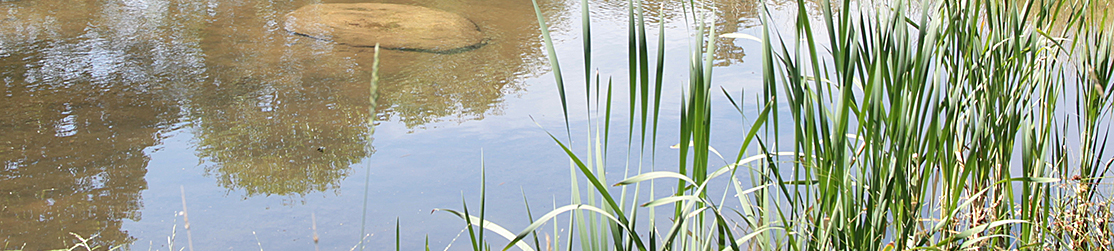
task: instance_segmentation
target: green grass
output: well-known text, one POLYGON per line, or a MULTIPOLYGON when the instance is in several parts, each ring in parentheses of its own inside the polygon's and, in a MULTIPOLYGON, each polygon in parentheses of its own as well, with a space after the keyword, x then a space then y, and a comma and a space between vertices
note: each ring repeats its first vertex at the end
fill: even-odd
MULTIPOLYGON (((572 202, 536 218, 529 214, 532 224, 516 234, 483 219, 483 197, 478 218, 470 215, 466 204, 462 212, 440 208, 466 220, 475 251, 492 249, 482 228, 510 240, 502 249, 543 250, 800 250, 1009 249, 1110 250, 1114 226, 1109 194, 1096 188, 1108 186, 1112 156, 1105 156, 1114 98, 1109 90, 1114 62, 1111 58, 1112 28, 1106 27, 1105 10, 1088 1, 1011 1, 965 0, 913 3, 897 0, 877 4, 842 1, 838 12, 828 0, 817 3, 822 14, 818 21, 808 16, 807 2, 798 1, 793 27, 774 28, 768 13, 762 17, 763 90, 754 90, 758 114, 742 114, 754 118, 732 163, 718 167, 709 162, 712 115, 712 65, 715 30, 700 21, 706 6, 689 0, 684 11, 696 26, 688 60, 690 76, 680 111, 680 139, 680 151, 674 171, 643 172, 645 151, 657 144, 663 68, 663 49, 659 46, 656 65, 650 65, 642 1, 629 3, 629 96, 625 100, 630 108, 626 156, 609 155, 612 96, 611 79, 605 84, 585 70, 586 103, 605 114, 589 114, 587 151, 578 155, 568 143, 550 134, 570 159, 572 202), (626 157, 628 177, 618 182, 605 177, 607 159, 626 157), (658 179, 677 179, 672 194, 653 194, 658 179), (656 219, 659 207, 668 210, 669 220, 656 219), (554 228, 551 232, 539 232, 546 224, 554 228), (564 226, 566 236, 556 236, 564 226), (547 236, 544 247, 538 236, 547 236)), ((544 18, 538 15, 569 128, 565 86, 544 18)), ((587 1, 582 1, 584 47, 591 45, 587 1)), ((744 113, 744 105, 723 89, 734 109, 744 113)), ((590 48, 585 48, 585 62, 591 62, 590 48)))

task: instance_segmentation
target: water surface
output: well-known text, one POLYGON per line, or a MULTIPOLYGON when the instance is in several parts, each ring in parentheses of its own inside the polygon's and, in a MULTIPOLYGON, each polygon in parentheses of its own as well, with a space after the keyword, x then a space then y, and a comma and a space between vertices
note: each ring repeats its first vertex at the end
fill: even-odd
MULTIPOLYGON (((321 250, 347 250, 364 238, 373 251, 393 246, 395 219, 402 222, 404 249, 420 249, 427 234, 434 250, 448 246, 464 224, 448 214, 429 214, 433 208, 460 208, 461 197, 478 200, 481 156, 488 172, 490 218, 515 230, 527 224, 521 202, 523 193, 530 197, 536 213, 567 200, 569 171, 566 160, 538 124, 554 133, 563 133, 562 114, 530 0, 392 0, 383 2, 424 6, 458 13, 474 21, 490 40, 486 46, 454 55, 384 50, 381 55, 381 83, 375 108, 368 102, 372 49, 340 45, 288 33, 281 27, 286 12, 321 1, 218 0, 0 1, 0 162, 0 249, 38 250, 69 247, 79 234, 104 245, 157 250, 179 249, 187 244, 182 212, 185 199, 193 245, 198 250, 252 249, 303 250, 314 248, 313 235, 319 235, 321 250)), ((593 68, 620 83, 626 82, 626 1, 593 1, 593 68)), ((567 79, 583 79, 580 45, 579 1, 557 0, 540 3, 552 25, 567 79)), ((665 4, 668 69, 664 114, 674 114, 686 74, 689 31, 679 4, 665 4)), ((747 49, 758 45, 751 40, 719 39, 717 81, 733 92, 758 83, 758 68, 747 49)), ((752 31, 758 12, 754 3, 724 1, 712 9, 719 32, 752 31)), ((656 35, 659 1, 647 2, 652 37, 656 35)), ((583 90, 570 92, 572 111, 583 110, 583 90)), ((734 133, 740 124, 736 118, 717 126, 734 133)), ((726 147, 738 136, 716 139, 726 147)), ((664 152, 676 141, 654 146, 664 152)), ((674 133, 670 116, 663 131, 674 133)), ((624 115, 618 115, 616 127, 623 126, 624 115)), ((583 123, 582 114, 573 118, 573 123, 583 123)), ((453 248, 467 246, 462 238, 453 248)))

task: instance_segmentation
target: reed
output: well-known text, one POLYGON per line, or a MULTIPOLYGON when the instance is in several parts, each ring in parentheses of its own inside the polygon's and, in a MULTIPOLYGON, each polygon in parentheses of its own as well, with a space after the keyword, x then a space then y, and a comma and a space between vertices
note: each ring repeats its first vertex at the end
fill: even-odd
MULTIPOLYGON (((712 72, 715 31, 701 20, 707 6, 695 1, 685 2, 686 15, 696 27, 690 46, 688 80, 680 112, 679 161, 673 171, 642 172, 645 149, 657 144, 664 52, 659 46, 656 65, 650 65, 642 1, 629 1, 629 118, 626 173, 635 168, 634 175, 612 184, 605 176, 608 155, 613 85, 585 73, 586 102, 604 115, 589 113, 587 151, 578 155, 568 143, 550 134, 570 159, 572 202, 538 217, 517 235, 487 220, 464 212, 440 208, 466 220, 475 251, 488 248, 481 230, 473 235, 473 224, 510 240, 503 250, 515 247, 524 250, 774 250, 1035 249, 1110 250, 1114 217, 1110 209, 1110 193, 1096 188, 1108 185, 1112 159, 1107 150, 1114 100, 1109 90, 1114 62, 1111 58, 1111 28, 1105 26, 1105 10, 1090 1, 1056 0, 1011 1, 963 0, 914 3, 898 0, 877 3, 842 0, 839 11, 827 0, 819 1, 820 20, 809 18, 805 0, 796 1, 796 23, 784 30, 772 26, 769 11, 763 17, 761 61, 764 81, 754 104, 760 111, 748 127, 733 162, 717 167, 710 163, 712 72), (652 194, 658 179, 677 179, 671 195, 652 194), (657 207, 668 207, 669 226, 656 226, 657 207), (561 222, 567 222, 564 241, 548 241, 561 222), (546 223, 554 228, 543 247, 537 236, 546 223), (587 182, 589 189, 581 190, 580 182, 587 182), (651 200, 638 201, 647 192, 651 200)), ((569 127, 564 83, 545 21, 538 15, 569 127)), ((582 2, 585 61, 590 62, 591 49, 587 0, 582 2)), ((722 90, 737 111, 745 111, 738 98, 722 90)))

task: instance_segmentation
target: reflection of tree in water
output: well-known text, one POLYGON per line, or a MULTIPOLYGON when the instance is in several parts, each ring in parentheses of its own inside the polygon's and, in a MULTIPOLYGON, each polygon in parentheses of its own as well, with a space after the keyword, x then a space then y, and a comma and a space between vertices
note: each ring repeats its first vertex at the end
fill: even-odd
MULTIPOLYGON (((443 121, 459 122, 481 119, 487 115, 498 114, 504 95, 521 92, 525 88, 523 79, 540 73, 547 68, 533 7, 530 1, 501 1, 479 0, 443 1, 435 0, 389 0, 380 2, 423 6, 460 14, 476 23, 488 39, 488 44, 473 51, 445 55, 441 54, 389 51, 382 51, 382 84, 379 89, 379 103, 385 119, 398 119, 410 127, 443 121)), ((545 12, 551 20, 557 18, 566 7, 565 0, 541 1, 545 12)), ((363 55, 357 59, 361 65, 371 65, 370 49, 345 47, 363 55)))
MULTIPOLYGON (((0 116, 20 120, 0 122, 0 134, 5 134, 0 159, 4 160, 4 168, 0 170, 0 196, 0 232, 1 242, 17 244, 27 242, 27 250, 46 250, 75 239, 67 233, 73 232, 86 236, 99 235, 96 241, 100 243, 118 245, 130 242, 131 237, 120 228, 122 219, 139 221, 140 192, 148 187, 144 178, 149 157, 142 150, 158 143, 157 135, 160 128, 166 128, 176 113, 173 106, 151 95, 129 95, 124 100, 113 97, 100 98, 90 91, 70 90, 39 96, 43 92, 34 92, 36 101, 51 99, 50 101, 0 105, 0 116)), ((13 99, 29 99, 33 93, 26 93, 13 99)))
MULTIPOLYGON (((216 177, 221 186, 245 192, 246 196, 263 195, 298 195, 335 188, 348 173, 350 165, 371 154, 369 147, 367 93, 372 54, 370 48, 347 47, 289 34, 282 30, 284 14, 311 2, 263 2, 222 3, 215 11, 203 42, 209 79, 191 90, 191 116, 197 127, 199 156, 212 163, 207 170, 216 177)), ((396 2, 431 7, 459 13, 475 21, 491 40, 488 45, 473 51, 449 55, 416 52, 382 51, 377 115, 382 119, 395 118, 412 127, 447 119, 457 121, 482 118, 486 114, 496 113, 503 96, 521 90, 521 78, 541 69, 541 55, 533 8, 528 1, 474 1, 396 2)))
POLYGON ((204 104, 198 104, 194 111, 199 129, 197 136, 199 156, 214 163, 207 171, 217 177, 219 185, 233 189, 243 189, 247 196, 260 195, 293 195, 333 188, 347 175, 350 165, 370 154, 365 144, 370 140, 364 120, 367 116, 366 103, 353 98, 347 98, 336 89, 320 86, 301 87, 300 83, 315 83, 317 79, 308 77, 295 82, 296 88, 276 81, 268 83, 267 78, 244 77, 217 84, 207 84, 199 89, 206 93, 220 93, 231 97, 206 99, 204 104))
POLYGON ((21 92, 8 100, 17 102, 0 104, 0 116, 17 119, 0 121, 0 134, 4 135, 0 145, 4 165, 0 173, 0 206, 0 241, 15 244, 27 242, 27 250, 45 250, 74 240, 70 232, 86 236, 99 235, 96 241, 100 243, 118 245, 130 242, 131 237, 120 228, 122 219, 139 221, 140 192, 148 187, 144 177, 149 159, 143 150, 158 143, 158 131, 168 126, 176 112, 173 106, 153 95, 139 95, 125 94, 128 98, 111 97, 120 94, 121 88, 112 88, 115 93, 106 97, 96 94, 99 90, 75 90, 71 88, 55 93, 47 91, 21 92))
MULTIPOLYGON (((124 245, 133 239, 121 227, 123 219, 140 221, 141 191, 146 189, 146 167, 150 159, 143 150, 160 143, 159 135, 170 128, 178 117, 177 103, 162 88, 165 83, 153 81, 159 77, 194 72, 196 65, 188 56, 172 49, 190 48, 191 42, 183 40, 144 40, 141 34, 161 34, 171 38, 174 31, 156 30, 157 22, 133 23, 143 11, 130 5, 92 1, 37 1, 0 4, 0 20, 9 20, 0 29, 0 70, 3 74, 0 80, 0 145, 0 239, 9 248, 40 250, 68 247, 75 239, 70 232, 87 237, 97 235, 94 245, 124 245)), ((146 9, 148 14, 174 16, 170 12, 146 9)))
MULTIPOLYGON (((711 1, 697 1, 697 7, 701 13, 706 13, 714 22, 716 34, 732 33, 759 25, 758 15, 762 9, 758 1, 715 0, 711 1)), ((692 19, 688 1, 673 1, 652 0, 643 2, 644 17, 647 23, 646 29, 648 33, 653 34, 657 32, 663 2, 665 11, 664 15, 666 19, 679 21, 692 19), (688 10, 690 16, 686 17, 684 10, 688 10)), ((727 66, 732 64, 741 63, 745 53, 744 48, 738 45, 735 38, 721 38, 716 38, 715 66, 727 66)), ((611 19, 625 24, 628 18, 628 0, 602 0, 590 2, 592 4, 601 5, 606 7, 594 9, 596 14, 593 18, 611 19)), ((684 23, 691 24, 691 20, 684 23)))
POLYGON ((209 79, 191 90, 191 116, 197 128, 198 155, 213 164, 206 170, 216 177, 219 185, 230 189, 243 190, 246 196, 263 195, 298 195, 335 188, 350 170, 349 166, 370 154, 367 121, 367 77, 356 73, 357 67, 352 60, 334 56, 332 45, 318 41, 298 42, 278 26, 285 10, 299 7, 294 4, 280 6, 266 3, 249 3, 242 5, 227 3, 218 9, 205 39, 203 48, 207 55, 209 79))
MULTIPOLYGON (((757 19, 760 9, 759 1, 715 1, 715 5, 710 14, 715 17, 714 25, 716 30, 716 34, 723 34, 737 32, 752 27, 760 25, 757 19)), ((737 44, 735 38, 728 38, 720 37, 716 38, 717 44, 715 52, 715 66, 727 66, 732 64, 741 63, 743 58, 746 54, 742 47, 737 44)))

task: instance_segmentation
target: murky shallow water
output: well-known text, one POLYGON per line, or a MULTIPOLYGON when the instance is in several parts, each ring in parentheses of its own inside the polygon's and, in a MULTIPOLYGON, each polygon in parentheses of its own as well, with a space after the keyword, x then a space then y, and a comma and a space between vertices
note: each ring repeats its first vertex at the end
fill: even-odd
MULTIPOLYGON (((461 1, 399 0, 386 2, 420 5, 458 13, 476 22, 490 39, 489 44, 476 50, 450 55, 384 50, 376 113, 370 115, 367 101, 372 59, 371 49, 338 45, 290 34, 282 29, 284 14, 315 1, 225 1, 147 0, 103 1, 0 1, 0 161, 0 249, 37 250, 68 247, 75 239, 70 233, 93 237, 102 245, 128 245, 132 250, 184 248, 183 196, 189 212, 190 233, 196 250, 306 250, 314 248, 313 234, 319 234, 321 250, 347 250, 359 242, 363 228, 372 251, 393 246, 395 219, 401 220, 403 249, 419 249, 428 234, 433 250, 446 247, 464 224, 449 214, 429 214, 433 208, 460 208, 461 197, 478 200, 481 155, 487 167, 489 219, 516 230, 527 224, 521 201, 525 192, 536 212, 567 200, 569 169, 560 151, 535 123, 557 133, 563 125, 560 104, 544 54, 531 1, 465 0, 461 1), (372 135, 367 121, 374 116, 378 122, 372 135), (360 226, 366 211, 366 227, 360 226)), ((594 1, 594 69, 625 84, 625 1, 594 1)), ((566 79, 581 79, 578 1, 543 1, 542 8, 554 26, 566 79)), ((669 6, 667 46, 667 86, 663 114, 676 114, 682 82, 686 81, 688 34, 678 6, 669 6)), ((752 41, 721 39, 716 80, 730 91, 756 85, 760 75, 747 49, 758 45, 752 41)), ((754 5, 725 0, 717 12, 721 32, 754 27, 754 5)), ((715 141, 729 148, 740 122, 724 111, 723 137, 715 141)), ((676 133, 671 117, 666 117, 663 133, 676 133)), ((582 102, 572 102, 571 111, 583 111, 582 102)), ((671 141, 655 148, 668 152, 671 141)), ((569 93, 569 97, 583 97, 583 90, 569 93)), ((466 247, 463 238, 454 247, 466 247)))

